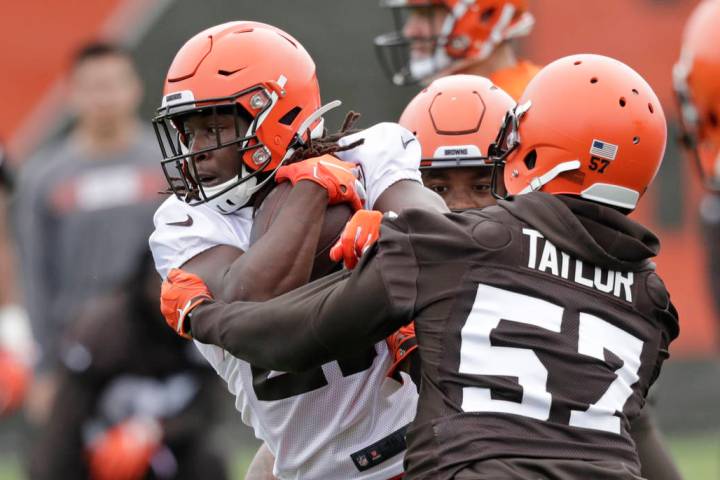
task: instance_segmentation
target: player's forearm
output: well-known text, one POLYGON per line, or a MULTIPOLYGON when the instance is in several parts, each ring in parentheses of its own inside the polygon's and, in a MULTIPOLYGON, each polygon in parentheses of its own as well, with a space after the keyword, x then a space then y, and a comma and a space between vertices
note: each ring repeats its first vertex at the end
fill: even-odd
POLYGON ((224 288, 218 298, 227 302, 243 300, 248 301, 260 301, 275 297, 308 282, 312 269, 314 257, 322 227, 328 199, 326 191, 317 184, 307 181, 300 181, 291 191, 282 209, 273 223, 265 234, 229 267, 224 276, 224 288))
POLYGON ((385 212, 392 211, 398 213, 407 208, 417 208, 440 213, 450 212, 441 197, 432 191, 426 188, 419 182, 412 180, 400 180, 389 187, 383 192, 375 203, 373 209, 385 212))
POLYGON ((367 254, 349 277, 326 297, 309 320, 316 337, 328 350, 334 358, 339 358, 359 351, 384 339, 403 325, 407 324, 412 320, 414 303, 410 301, 399 300, 398 297, 392 297, 382 277, 376 249, 367 254))
POLYGON ((271 370, 291 372, 304 370, 321 364, 331 360, 330 355, 323 346, 313 335, 307 324, 308 309, 305 305, 299 308, 288 308, 288 303, 284 302, 284 295, 266 302, 235 302, 230 304, 219 302, 207 303, 196 308, 190 318, 190 328, 193 338, 201 342, 215 345, 235 356, 255 366, 271 370))
POLYGON ((383 339, 401 325, 409 322, 412 317, 411 304, 401 305, 390 301, 377 266, 366 261, 351 274, 342 272, 324 278, 265 302, 210 303, 197 307, 189 320, 193 337, 201 342, 216 345, 251 364, 267 369, 289 372, 303 371, 335 359, 358 352, 383 339))
POLYGON ((189 319, 192 336, 201 342, 215 345, 256 366, 272 370, 292 372, 305 370, 333 359, 332 355, 315 336, 310 322, 334 289, 338 288, 349 274, 348 272, 337 272, 266 302, 236 302, 232 303, 214 302, 201 305, 195 309, 189 319))

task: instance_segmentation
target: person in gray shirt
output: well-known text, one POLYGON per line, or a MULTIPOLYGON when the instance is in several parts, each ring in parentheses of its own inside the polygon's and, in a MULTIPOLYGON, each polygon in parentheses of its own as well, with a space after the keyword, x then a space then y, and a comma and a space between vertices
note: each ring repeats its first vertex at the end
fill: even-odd
POLYGON ((92 43, 79 50, 73 61, 69 75, 68 102, 73 118, 72 127, 66 136, 46 146, 27 163, 22 173, 15 203, 25 300, 34 332, 41 349, 37 373, 27 406, 30 419, 41 424, 48 413, 54 390, 53 372, 58 364, 72 362, 73 358, 61 358, 58 343, 62 333, 73 321, 83 304, 92 298, 112 290, 131 273, 132 263, 128 261, 147 249, 147 238, 153 227, 152 214, 164 197, 157 193, 165 188, 158 162, 158 150, 150 129, 140 121, 137 111, 142 95, 142 87, 130 55, 120 47, 104 43, 92 43))

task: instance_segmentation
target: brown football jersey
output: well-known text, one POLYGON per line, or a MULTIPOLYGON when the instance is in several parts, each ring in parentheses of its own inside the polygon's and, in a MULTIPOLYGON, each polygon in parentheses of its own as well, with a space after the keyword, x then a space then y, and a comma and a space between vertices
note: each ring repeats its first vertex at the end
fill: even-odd
MULTIPOLYGON (((657 240, 652 234, 617 211, 584 201, 538 193, 522 196, 489 209, 457 215, 438 216, 411 210, 384 228, 378 256, 387 285, 393 285, 392 275, 407 277, 408 269, 382 254, 383 243, 402 245, 415 258, 417 276, 415 320, 423 372, 417 418, 408 433, 407 465, 410 478, 449 478, 482 460, 511 457, 623 463, 639 474, 637 454, 628 432, 628 418, 636 417, 667 353, 668 344, 677 334, 677 316, 650 259, 657 251, 657 240)), ((555 479, 562 471, 552 470, 555 479)))
POLYGON ((192 332, 198 340, 223 346, 233 354, 269 369, 296 371, 357 352, 414 319, 422 364, 422 378, 417 415, 407 434, 406 478, 439 479, 464 478, 590 478, 640 478, 636 449, 628 433, 628 422, 639 412, 678 331, 677 314, 651 260, 659 248, 656 236, 614 209, 578 199, 531 193, 483 210, 444 215, 409 209, 397 218, 383 220, 380 240, 354 271, 336 274, 264 303, 208 304, 198 308, 192 318, 192 332))

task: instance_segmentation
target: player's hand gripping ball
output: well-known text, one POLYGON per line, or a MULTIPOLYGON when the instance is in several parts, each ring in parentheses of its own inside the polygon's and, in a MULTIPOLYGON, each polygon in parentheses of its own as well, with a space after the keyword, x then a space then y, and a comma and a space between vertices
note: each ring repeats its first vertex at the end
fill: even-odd
POLYGON ((366 210, 359 210, 353 216, 346 225, 342 233, 340 238, 330 251, 331 260, 338 261, 342 260, 347 269, 352 269, 357 265, 358 261, 365 251, 376 242, 379 237, 381 220, 383 215, 380 211, 366 210))
POLYGON ((190 339, 189 323, 187 320, 194 309, 201 304, 214 298, 202 279, 196 275, 177 269, 172 269, 169 273, 167 279, 163 282, 161 290, 161 311, 168 325, 181 336, 190 339))
POLYGON ((277 170, 275 178, 277 183, 289 181, 294 185, 300 180, 309 180, 322 186, 328 193, 329 200, 327 204, 350 203, 354 210, 358 210, 362 208, 366 197, 364 187, 358 178, 360 174, 360 168, 357 164, 341 161, 331 155, 327 154, 319 157, 312 158, 281 167, 277 170))

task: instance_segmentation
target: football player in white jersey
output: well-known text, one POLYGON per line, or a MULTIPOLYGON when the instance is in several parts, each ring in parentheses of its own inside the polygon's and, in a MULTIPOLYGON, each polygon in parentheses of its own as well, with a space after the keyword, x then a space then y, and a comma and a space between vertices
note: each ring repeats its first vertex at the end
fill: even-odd
MULTIPOLYGON (((350 135, 324 137, 322 114, 340 102, 321 105, 314 63, 299 42, 285 32, 265 24, 243 21, 218 25, 196 35, 181 48, 168 71, 161 108, 154 122, 164 159, 162 166, 173 194, 157 211, 150 243, 158 272, 164 277, 177 266, 201 276, 216 297, 225 300, 261 300, 277 296, 308 281, 327 203, 349 202, 359 209, 362 190, 352 173, 361 166, 366 208, 400 210, 411 202, 413 188, 422 189, 419 172, 420 148, 410 132, 396 124, 384 123, 350 135), (268 231, 250 248, 249 241, 254 209, 277 180, 289 180, 295 185, 268 231)), ((281 479, 390 479, 402 473, 403 428, 414 418, 417 396, 412 382, 399 383, 384 376, 392 360, 383 341, 365 353, 298 374, 271 371, 235 358, 218 345, 195 344, 225 381, 246 424, 250 425, 275 458, 273 474, 281 479)), ((262 337, 245 341, 263 349, 262 337)), ((427 207, 445 208, 438 196, 436 204, 427 207)))

